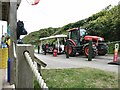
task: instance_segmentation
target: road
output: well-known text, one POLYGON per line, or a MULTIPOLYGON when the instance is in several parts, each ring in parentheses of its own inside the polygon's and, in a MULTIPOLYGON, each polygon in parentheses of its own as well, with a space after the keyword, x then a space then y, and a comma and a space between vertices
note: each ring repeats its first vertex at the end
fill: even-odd
POLYGON ((57 57, 53 57, 53 56, 52 54, 42 55, 44 54, 39 54, 35 53, 35 56, 39 58, 41 60, 47 64, 47 67, 44 68, 49 69, 55 69, 70 68, 79 68, 88 67, 95 68, 107 71, 115 72, 118 73, 118 65, 112 65, 107 63, 114 61, 113 60, 113 56, 105 55, 107 56, 97 56, 93 59, 91 60, 93 61, 88 61, 88 60, 85 56, 81 56, 66 58, 65 54, 59 55, 57 57))

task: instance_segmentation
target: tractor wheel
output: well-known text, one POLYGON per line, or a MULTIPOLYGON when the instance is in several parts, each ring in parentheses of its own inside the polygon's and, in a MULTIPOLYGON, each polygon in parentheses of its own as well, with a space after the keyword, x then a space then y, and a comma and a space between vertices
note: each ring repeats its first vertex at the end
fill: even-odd
POLYGON ((98 55, 103 55, 103 56, 107 54, 108 51, 106 50, 99 50, 98 53, 98 55))
POLYGON ((72 42, 69 41, 69 47, 67 46, 65 46, 65 53, 67 53, 67 48, 69 48, 68 52, 69 56, 75 57, 74 56, 76 55, 76 51, 73 49, 74 45, 73 46, 72 42))
POLYGON ((103 43, 100 44, 99 43, 97 49, 98 47, 98 55, 106 55, 108 52, 108 48, 107 44, 103 43))
POLYGON ((88 57, 89 51, 89 46, 86 46, 84 49, 84 53, 86 57, 88 57))

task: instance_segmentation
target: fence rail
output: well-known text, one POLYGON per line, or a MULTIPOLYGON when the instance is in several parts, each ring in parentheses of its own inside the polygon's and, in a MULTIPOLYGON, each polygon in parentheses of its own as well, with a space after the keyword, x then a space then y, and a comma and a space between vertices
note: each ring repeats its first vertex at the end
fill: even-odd
POLYGON ((41 87, 42 88, 48 90, 48 86, 47 88, 46 84, 42 78, 42 77, 38 71, 36 66, 33 62, 32 58, 31 58, 29 53, 26 51, 24 54, 26 59, 28 62, 30 66, 30 67, 32 70, 34 74, 37 79, 38 82, 41 87))
MULTIPOLYGON (((16 70, 14 70, 16 75, 15 76, 15 83, 14 83, 17 89, 18 88, 34 88, 33 84, 34 76, 36 77, 39 84, 42 89, 47 90, 48 90, 48 88, 46 84, 41 75, 40 68, 38 71, 37 66, 37 65, 32 62, 37 62, 38 66, 40 66, 41 69, 41 66, 45 67, 46 65, 45 63, 39 60, 38 59, 38 58, 34 56, 34 47, 32 45, 26 44, 17 44, 15 49, 15 45, 12 46, 14 47, 13 50, 14 51, 13 55, 16 59, 14 64, 17 64, 15 65, 14 65, 16 70)), ((107 44, 118 43, 120 43, 120 41, 116 41, 112 42, 108 42, 107 44)))
POLYGON ((107 44, 111 44, 120 43, 120 41, 115 41, 111 42, 106 42, 107 44))
POLYGON ((15 80, 16 78, 15 83, 16 88, 34 88, 34 83, 33 85, 34 81, 34 76, 36 77, 39 84, 41 88, 41 89, 46 90, 48 90, 48 88, 41 75, 41 66, 45 67, 47 64, 46 64, 40 60, 37 59, 34 55, 34 47, 32 45, 28 44, 17 44, 16 47, 16 51, 15 49, 16 55, 16 61, 15 59, 16 63, 16 67, 15 70, 16 68, 15 72, 16 74, 15 80))

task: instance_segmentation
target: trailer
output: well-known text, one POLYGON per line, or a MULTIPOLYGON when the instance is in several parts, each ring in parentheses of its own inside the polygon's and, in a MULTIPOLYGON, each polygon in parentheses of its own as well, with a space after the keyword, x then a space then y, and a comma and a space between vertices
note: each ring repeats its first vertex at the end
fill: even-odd
POLYGON ((52 36, 41 38, 40 39, 40 53, 45 53, 43 54, 49 53, 53 53, 54 49, 56 49, 58 54, 64 53, 64 46, 67 35, 61 34, 59 35, 52 36))

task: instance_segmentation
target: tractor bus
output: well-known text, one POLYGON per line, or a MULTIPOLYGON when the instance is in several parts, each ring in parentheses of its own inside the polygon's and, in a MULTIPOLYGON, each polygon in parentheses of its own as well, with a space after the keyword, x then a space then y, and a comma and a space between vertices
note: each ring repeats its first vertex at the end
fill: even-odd
POLYGON ((64 45, 67 35, 60 34, 58 35, 52 36, 41 38, 40 39, 40 44, 41 42, 40 48, 40 52, 43 52, 44 54, 49 53, 53 53, 54 49, 56 49, 58 54, 60 54, 64 53, 64 45))
POLYGON ((69 45, 69 50, 68 52, 69 56, 75 56, 77 52, 79 54, 83 54, 87 57, 88 57, 89 45, 89 40, 92 40, 92 53, 91 51, 93 59, 95 56, 99 54, 100 55, 105 55, 108 51, 108 46, 104 43, 102 43, 104 40, 104 38, 96 36, 87 35, 86 30, 81 28, 73 28, 68 30, 67 29, 68 33, 67 40, 65 41, 67 41, 65 45, 65 51, 67 54, 67 47, 68 49, 67 42, 69 45), (100 41, 101 43, 99 43, 100 41))

